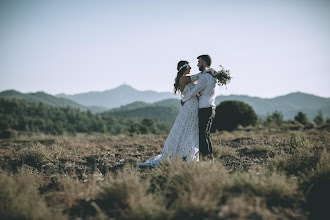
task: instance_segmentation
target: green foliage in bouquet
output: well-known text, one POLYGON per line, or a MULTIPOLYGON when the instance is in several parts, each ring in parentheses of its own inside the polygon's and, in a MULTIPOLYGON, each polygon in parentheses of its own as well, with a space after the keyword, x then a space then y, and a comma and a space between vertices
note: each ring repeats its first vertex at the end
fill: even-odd
POLYGON ((230 70, 225 69, 222 65, 220 65, 221 69, 218 71, 213 70, 215 69, 209 69, 209 73, 214 77, 217 79, 217 83, 219 86, 223 86, 228 84, 228 82, 229 84, 232 78, 230 75, 230 70))

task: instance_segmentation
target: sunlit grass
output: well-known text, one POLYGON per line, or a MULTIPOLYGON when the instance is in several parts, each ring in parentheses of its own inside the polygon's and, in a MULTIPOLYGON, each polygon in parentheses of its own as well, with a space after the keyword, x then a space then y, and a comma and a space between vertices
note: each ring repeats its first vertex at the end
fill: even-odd
POLYGON ((201 219, 228 219, 233 218, 252 219, 297 219, 298 215, 306 219, 309 215, 318 217, 315 213, 324 213, 323 204, 328 204, 327 187, 322 187, 329 184, 329 161, 328 135, 323 132, 314 131, 309 133, 297 132, 275 133, 257 133, 240 131, 230 133, 222 132, 211 135, 216 159, 214 165, 206 161, 194 163, 179 161, 172 163, 164 163, 160 168, 139 168, 134 166, 137 161, 143 161, 161 152, 166 136, 162 135, 134 135, 130 136, 80 135, 73 137, 55 137, 48 141, 39 141, 35 136, 31 142, 26 138, 0 142, 0 166, 0 193, 0 219, 46 219, 50 216, 54 219, 201 219))

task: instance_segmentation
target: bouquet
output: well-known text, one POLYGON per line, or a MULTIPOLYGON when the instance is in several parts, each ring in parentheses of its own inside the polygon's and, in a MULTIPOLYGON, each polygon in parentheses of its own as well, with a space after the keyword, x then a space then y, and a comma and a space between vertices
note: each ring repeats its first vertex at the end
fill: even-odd
POLYGON ((218 71, 213 70, 215 69, 211 69, 207 70, 207 72, 217 79, 217 84, 220 86, 226 85, 231 82, 232 77, 230 75, 230 71, 226 69, 224 69, 222 65, 220 65, 221 69, 218 71))

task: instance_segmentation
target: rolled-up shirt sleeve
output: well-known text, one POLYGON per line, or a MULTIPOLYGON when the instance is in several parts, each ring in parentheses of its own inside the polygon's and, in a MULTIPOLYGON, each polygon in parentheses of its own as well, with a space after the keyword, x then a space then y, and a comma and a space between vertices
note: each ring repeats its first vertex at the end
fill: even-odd
POLYGON ((184 102, 185 102, 189 100, 193 97, 197 95, 197 93, 201 91, 207 84, 207 78, 202 76, 201 77, 200 75, 199 80, 195 87, 190 91, 181 99, 183 103, 184 102))

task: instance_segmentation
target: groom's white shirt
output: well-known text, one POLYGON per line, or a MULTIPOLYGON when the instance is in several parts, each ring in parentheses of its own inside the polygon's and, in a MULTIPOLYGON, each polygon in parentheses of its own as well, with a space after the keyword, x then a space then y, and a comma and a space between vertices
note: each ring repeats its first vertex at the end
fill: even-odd
POLYGON ((216 84, 216 80, 211 74, 205 73, 209 68, 204 71, 204 72, 194 75, 191 76, 191 81, 199 80, 198 81, 198 82, 194 88, 185 95, 182 99, 183 102, 185 102, 196 96, 198 93, 200 94, 199 99, 199 108, 206 108, 211 107, 215 108, 215 99, 216 95, 215 92, 216 84))

